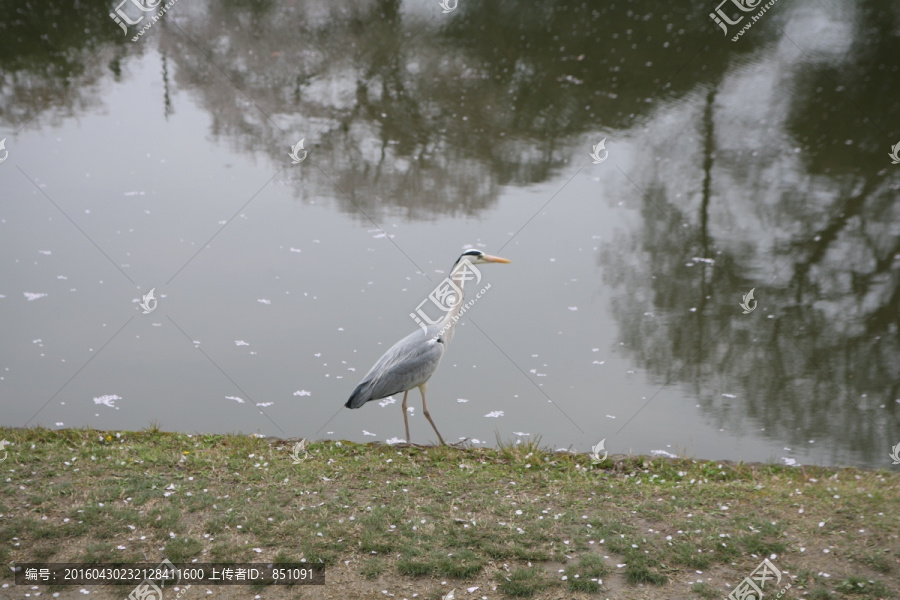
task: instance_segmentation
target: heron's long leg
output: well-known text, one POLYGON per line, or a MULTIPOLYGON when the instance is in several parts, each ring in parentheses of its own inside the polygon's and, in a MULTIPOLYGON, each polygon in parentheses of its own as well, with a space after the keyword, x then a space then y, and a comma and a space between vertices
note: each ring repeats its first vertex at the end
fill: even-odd
POLYGON ((420 391, 422 396, 423 404, 423 412, 435 431, 440 441, 441 445, 446 445, 441 435, 437 429, 433 421, 430 416, 427 406, 426 402, 425 391, 427 386, 427 382, 419 386, 420 391))
POLYGON ((404 420, 406 436, 406 442, 410 444, 410 437, 408 424, 407 401, 408 390, 404 392, 402 404, 402 408, 404 420))

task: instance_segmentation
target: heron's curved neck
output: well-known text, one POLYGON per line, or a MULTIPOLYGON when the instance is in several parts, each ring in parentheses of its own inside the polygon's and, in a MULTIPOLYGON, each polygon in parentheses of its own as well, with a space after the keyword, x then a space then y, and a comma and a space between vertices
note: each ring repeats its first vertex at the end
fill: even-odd
POLYGON ((466 280, 471 278, 471 270, 468 268, 469 264, 459 260, 454 266, 449 277, 459 290, 452 306, 445 316, 440 322, 439 335, 445 345, 452 339, 456 326, 459 320, 464 303, 464 288, 466 280))

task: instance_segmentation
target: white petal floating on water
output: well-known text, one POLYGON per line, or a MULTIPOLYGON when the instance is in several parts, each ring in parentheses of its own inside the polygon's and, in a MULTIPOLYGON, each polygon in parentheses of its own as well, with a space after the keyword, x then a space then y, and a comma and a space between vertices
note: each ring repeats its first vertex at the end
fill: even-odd
POLYGON ((236 346, 249 346, 249 343, 248 343, 243 340, 236 340, 235 343, 236 346))
POLYGON ((594 360, 592 364, 602 365, 605 364, 605 361, 598 361, 594 360))
POLYGON ((457 401, 459 403, 467 403, 468 401, 468 399, 458 398, 457 401))
POLYGON ((736 398, 736 395, 728 393, 723 393, 722 396, 728 398, 736 398))
POLYGON ((798 464, 796 460, 797 459, 792 458, 782 457, 781 461, 782 460, 783 460, 786 466, 797 466, 798 464))
POLYGON ((496 418, 504 416, 504 411, 493 411, 483 416, 487 418, 496 418))
POLYGON ((386 440, 387 445, 392 445, 406 442, 406 440, 399 438, 394 437, 386 440))
POLYGON ((293 393, 294 396, 310 396, 311 394, 312 393, 306 390, 298 390, 293 393))
POLYGON ((651 450, 650 454, 653 455, 670 457, 671 458, 677 458, 677 455, 668 452, 663 450, 651 450))
POLYGON ((532 435, 530 433, 518 432, 513 432, 514 435, 519 436, 528 436, 532 435))
POLYGON ((271 304, 271 300, 267 299, 261 299, 263 298, 259 299, 256 301, 263 304, 270 305, 271 304))
POLYGON ((56 426, 60 427, 64 426, 64 423, 62 422, 56 422, 56 426))
POLYGON ((379 401, 379 405, 382 407, 385 407, 391 404, 392 404, 396 403, 396 399, 392 397, 388 397, 379 401))
POLYGON ((50 255, 53 253, 49 250, 39 250, 38 253, 44 255, 50 255))
POLYGON ((57 278, 59 280, 67 280, 67 276, 62 275, 58 275, 57 278))
POLYGON ((576 306, 570 306, 569 305, 568 310, 573 311, 573 312, 578 310, 578 307, 576 306))
POLYGON ((244 400, 239 397, 235 396, 227 396, 224 398, 233 400, 239 403, 244 403, 244 400))
POLYGON ((274 402, 265 402, 261 403, 256 403, 256 406, 259 407, 266 407, 270 406, 274 404, 274 402))
POLYGON ((114 403, 117 400, 123 399, 117 395, 104 395, 102 396, 93 398, 94 404, 102 404, 112 408, 117 408, 114 403))
POLYGON ((605 415, 607 418, 614 419, 617 417, 612 415, 606 414, 608 415, 605 415))
POLYGON ((39 293, 23 292, 24 295, 29 302, 43 297, 45 297, 49 294, 43 293, 39 293))
POLYGON ((368 436, 377 437, 375 433, 372 433, 365 430, 363 430, 363 435, 368 436))

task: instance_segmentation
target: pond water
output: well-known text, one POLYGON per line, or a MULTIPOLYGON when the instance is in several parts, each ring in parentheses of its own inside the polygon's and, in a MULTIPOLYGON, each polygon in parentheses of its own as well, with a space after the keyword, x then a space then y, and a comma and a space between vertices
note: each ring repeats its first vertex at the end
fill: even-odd
MULTIPOLYGON (((428 389, 429 409, 444 438, 486 445, 541 437, 541 444, 584 452, 602 440, 606 451, 784 463, 891 467, 891 447, 900 441, 900 167, 888 156, 900 141, 900 7, 888 1, 778 1, 761 15, 711 1, 683 7, 653 0, 609 3, 501 1, 481 3, 421 2, 181 0, 155 21, 133 3, 48 1, 40 10, 4 1, 0 68, 0 261, 0 424, 137 430, 156 422, 162 429, 382 442, 404 437, 399 395, 350 411, 342 406, 365 372, 390 345, 417 327, 411 316, 469 246, 513 262, 479 267, 486 292, 465 315, 428 389), (734 25, 709 18, 719 7, 734 25)), ((410 394, 412 442, 435 441, 415 389, 410 394)))

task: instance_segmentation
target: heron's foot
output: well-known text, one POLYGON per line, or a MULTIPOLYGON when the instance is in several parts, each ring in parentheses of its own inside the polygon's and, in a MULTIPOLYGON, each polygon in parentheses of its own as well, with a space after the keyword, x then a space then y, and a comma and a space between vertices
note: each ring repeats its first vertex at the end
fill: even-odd
POLYGON ((432 445, 426 445, 409 442, 403 442, 401 443, 397 443, 392 445, 392 447, 399 448, 409 448, 411 447, 423 449, 432 448, 436 446, 432 445))

